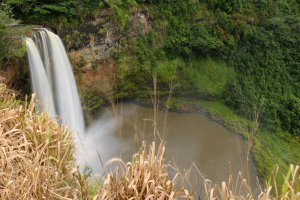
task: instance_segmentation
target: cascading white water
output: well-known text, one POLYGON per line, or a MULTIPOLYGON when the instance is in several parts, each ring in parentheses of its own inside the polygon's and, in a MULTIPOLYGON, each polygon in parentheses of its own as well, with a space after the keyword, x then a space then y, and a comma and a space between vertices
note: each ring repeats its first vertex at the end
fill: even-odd
POLYGON ((56 114, 55 109, 52 93, 51 87, 49 84, 48 78, 45 71, 43 67, 43 63, 40 56, 39 52, 35 44, 32 39, 28 38, 26 40, 26 45, 28 53, 28 57, 30 69, 31 79, 33 92, 36 93, 37 107, 38 110, 43 110, 48 113, 51 117, 55 117, 56 114))
POLYGON ((39 108, 49 113, 51 117, 59 116, 60 122, 69 126, 70 129, 79 133, 84 133, 85 129, 82 109, 77 89, 70 62, 61 39, 55 34, 45 29, 42 29, 34 35, 34 41, 29 38, 25 39, 28 52, 28 56, 31 74, 33 92, 36 94, 41 105, 39 108))

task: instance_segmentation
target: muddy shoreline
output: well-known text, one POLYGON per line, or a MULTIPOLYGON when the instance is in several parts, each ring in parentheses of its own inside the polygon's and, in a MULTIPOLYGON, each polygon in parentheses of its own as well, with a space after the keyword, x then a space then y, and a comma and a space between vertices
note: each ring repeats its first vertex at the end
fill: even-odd
MULTIPOLYGON (((230 131, 235 133, 246 139, 244 134, 242 132, 248 131, 243 127, 239 126, 233 123, 228 122, 221 117, 216 115, 212 113, 206 109, 196 104, 185 101, 181 102, 181 106, 177 108, 173 107, 167 108, 164 104, 165 101, 159 101, 158 104, 158 109, 163 110, 167 109, 169 112, 184 113, 201 113, 203 114, 213 121, 229 130, 230 131)), ((153 107, 153 103, 152 103, 151 99, 136 99, 132 101, 127 101, 129 102, 146 107, 153 107)))

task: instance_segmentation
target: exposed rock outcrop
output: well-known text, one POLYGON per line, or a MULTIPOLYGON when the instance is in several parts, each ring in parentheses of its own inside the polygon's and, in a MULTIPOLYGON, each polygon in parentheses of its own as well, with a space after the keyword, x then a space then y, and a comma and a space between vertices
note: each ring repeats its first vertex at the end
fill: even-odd
POLYGON ((76 79, 78 83, 81 96, 84 103, 84 109, 89 113, 96 111, 104 104, 112 100, 114 95, 114 91, 116 84, 116 79, 118 68, 118 64, 114 56, 121 51, 126 51, 126 44, 121 41, 137 38, 139 35, 148 33, 151 29, 151 18, 149 12, 143 8, 140 8, 135 10, 130 14, 128 23, 127 23, 125 28, 120 26, 120 25, 115 19, 115 13, 109 9, 105 9, 95 16, 91 15, 87 17, 84 24, 77 29, 73 30, 67 28, 63 28, 58 32, 63 39, 69 53, 69 57, 74 69, 76 79))

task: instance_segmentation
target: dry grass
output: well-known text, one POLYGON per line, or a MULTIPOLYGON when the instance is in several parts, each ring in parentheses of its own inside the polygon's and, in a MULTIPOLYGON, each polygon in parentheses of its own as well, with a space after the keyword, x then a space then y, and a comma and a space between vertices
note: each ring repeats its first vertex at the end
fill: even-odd
POLYGON ((190 199, 213 200, 278 200, 300 200, 300 167, 291 165, 289 171, 285 176, 285 183, 279 186, 276 183, 277 176, 279 176, 277 167, 268 183, 265 185, 265 189, 261 189, 254 192, 249 183, 240 173, 238 177, 229 176, 228 182, 223 182, 219 185, 213 183, 209 180, 204 178, 201 174, 198 168, 194 165, 193 166, 198 172, 193 172, 188 176, 195 176, 200 175, 203 179, 203 184, 197 187, 203 186, 203 190, 201 190, 201 194, 194 193, 182 187, 175 187, 176 183, 184 184, 183 182, 188 182, 188 178, 181 174, 176 174, 174 179, 170 180, 167 171, 169 166, 164 163, 164 157, 165 146, 161 143, 156 152, 155 147, 155 142, 150 145, 148 153, 144 150, 140 153, 133 156, 133 161, 126 164, 121 159, 112 159, 107 165, 115 163, 118 167, 108 175, 103 185, 98 191, 98 195, 93 198, 95 200, 111 200, 116 199, 125 200, 129 199, 136 200, 142 200, 147 199, 151 200, 162 199, 190 199))
POLYGON ((220 185, 213 185, 210 181, 206 180, 204 186, 204 192, 201 196, 201 199, 210 200, 218 200, 216 199, 223 200, 252 200, 256 199, 261 200, 278 200, 276 199, 285 200, 300 200, 300 173, 299 166, 295 166, 291 165, 289 171, 285 177, 285 183, 279 187, 276 183, 276 179, 278 175, 278 169, 277 167, 269 181, 266 185, 265 189, 256 193, 258 194, 253 193, 249 184, 246 179, 244 179, 241 175, 235 180, 230 176, 228 182, 224 182, 220 185))
POLYGON ((113 160, 110 162, 116 162, 121 163, 122 166, 114 171, 114 173, 110 173, 104 183, 103 187, 99 190, 99 194, 93 199, 102 200, 109 200, 116 199, 125 200, 129 199, 136 200, 154 200, 159 199, 163 200, 167 199, 171 200, 180 198, 189 199, 193 199, 190 193, 183 188, 175 189, 174 184, 174 180, 170 180, 168 176, 167 169, 168 165, 164 164, 164 157, 165 148, 163 144, 159 146, 156 153, 155 143, 154 142, 150 145, 148 154, 145 151, 145 145, 143 151, 139 154, 134 155, 132 163, 128 163, 126 164, 118 160, 113 160))
MULTIPOLYGON (((134 200, 155 199, 198 199, 194 194, 180 186, 175 188, 176 179, 180 178, 178 174, 171 180, 167 172, 169 166, 164 163, 165 146, 162 142, 156 150, 155 143, 151 144, 148 150, 143 145, 143 151, 133 156, 133 161, 126 164, 119 159, 113 159, 108 165, 117 163, 119 167, 108 175, 102 186, 95 186, 99 188, 96 197, 89 193, 94 185, 87 186, 86 178, 78 172, 74 157, 74 147, 70 133, 66 127, 59 125, 44 114, 37 115, 34 111, 34 104, 33 97, 29 105, 24 105, 15 99, 14 93, 1 83, 2 80, 0 76, 0 199, 85 199, 106 200, 118 199, 123 200, 130 199, 134 200)), ((263 190, 257 193, 253 193, 247 181, 241 176, 235 180, 230 176, 228 182, 224 182, 216 186, 204 178, 204 189, 200 195, 199 199, 213 200, 218 199, 225 200, 229 199, 236 200, 245 199, 250 200, 255 199, 264 200, 287 199, 300 200, 300 167, 291 165, 289 172, 285 176, 285 182, 282 186, 277 184, 278 168, 275 168, 273 174, 263 190)), ((193 176, 198 175, 194 172, 193 176)))
POLYGON ((73 146, 69 131, 64 127, 57 124, 51 120, 44 114, 36 115, 34 111, 34 103, 32 99, 28 106, 23 106, 15 100, 13 91, 6 89, 5 85, 0 83, 0 199, 78 199, 83 197, 83 189, 80 175, 78 173, 77 168, 74 168, 73 150, 73 146))

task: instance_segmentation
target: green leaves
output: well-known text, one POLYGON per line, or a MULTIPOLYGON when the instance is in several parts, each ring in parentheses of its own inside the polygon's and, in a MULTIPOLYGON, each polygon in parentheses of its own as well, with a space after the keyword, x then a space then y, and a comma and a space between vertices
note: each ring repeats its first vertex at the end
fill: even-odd
MULTIPOLYGON (((104 8, 113 11, 113 23, 115 34, 120 36, 126 43, 125 48, 137 63, 142 68, 148 65, 153 68, 161 63, 180 58, 185 63, 194 60, 204 60, 210 57, 213 61, 223 60, 225 65, 234 66, 235 76, 231 79, 226 79, 234 71, 226 68, 216 68, 215 65, 208 67, 189 68, 185 65, 181 69, 188 77, 184 84, 191 88, 195 86, 224 100, 241 114, 247 117, 251 116, 254 108, 258 106, 262 98, 266 99, 265 108, 262 114, 262 121, 271 127, 281 128, 294 134, 300 134, 299 128, 300 64, 300 39, 299 35, 300 23, 299 3, 295 0, 288 1, 284 0, 273 1, 267 0, 254 1, 240 0, 207 0, 203 1, 187 0, 105 0, 101 1, 85 0, 5 0, 6 4, 12 6, 17 18, 21 19, 26 23, 41 24, 45 26, 58 27, 62 25, 68 25, 73 28, 81 24, 85 16, 95 10, 99 11, 104 8), (145 12, 148 28, 147 33, 138 33, 130 29, 135 12, 145 12), (200 68, 204 73, 200 73, 200 68)), ((10 24, 15 23, 11 16, 11 10, 3 7, 0 12, 0 36, 4 37, 10 24)), ((169 81, 168 77, 172 66, 160 68, 161 78, 169 81)), ((183 80, 187 77, 179 77, 183 80)))
POLYGON ((42 15, 51 14, 51 12, 49 10, 38 7, 36 8, 35 9, 34 7, 33 12, 38 13, 42 15))
POLYGON ((6 0, 6 3, 10 5, 20 5, 26 2, 27 2, 29 1, 19 0, 6 0))
POLYGON ((41 14, 50 14, 54 12, 61 13, 68 13, 68 9, 66 7, 57 5, 46 5, 48 4, 37 7, 34 8, 33 11, 34 12, 41 14))
POLYGON ((101 3, 96 1, 86 0, 38 0, 40 1, 34 0, 4 0, 8 5, 12 6, 15 13, 17 17, 21 19, 26 23, 41 24, 43 25, 55 27, 62 23, 68 25, 73 26, 74 22, 79 23, 85 15, 91 12, 95 9, 99 8, 101 3))
POLYGON ((238 10, 240 7, 241 2, 238 0, 206 0, 207 3, 209 7, 215 11, 224 11, 228 13, 231 13, 238 10))
POLYGON ((297 76, 299 79, 299 74, 295 76, 299 70, 300 63, 296 64, 300 57, 298 52, 300 43, 297 31, 292 27, 295 27, 295 23, 290 23, 286 20, 289 16, 278 16, 265 19, 263 24, 251 27, 246 35, 239 41, 239 45, 234 47, 234 51, 230 54, 230 59, 238 72, 238 80, 236 85, 228 88, 227 103, 244 115, 250 115, 254 108, 258 106, 262 98, 267 99, 261 116, 261 120, 264 125, 274 129, 281 128, 291 133, 296 134, 300 133, 299 125, 300 113, 298 109, 300 102, 294 99, 299 98, 299 93, 297 94, 297 76), (240 95, 239 99, 235 98, 240 95), (234 106, 231 102, 235 102, 234 106))
POLYGON ((5 27, 10 25, 11 24, 16 22, 17 21, 12 18, 12 16, 13 16, 10 8, 7 4, 1 3, 0 6, 0 28, 4 29, 5 27))
POLYGON ((13 20, 13 15, 11 11, 11 9, 7 4, 1 3, 0 6, 0 63, 4 57, 21 57, 24 55, 24 51, 22 48, 18 47, 18 42, 20 42, 21 41, 12 38, 12 37, 15 33, 19 33, 21 32, 17 29, 12 27, 18 23, 18 21, 14 19, 13 20))

